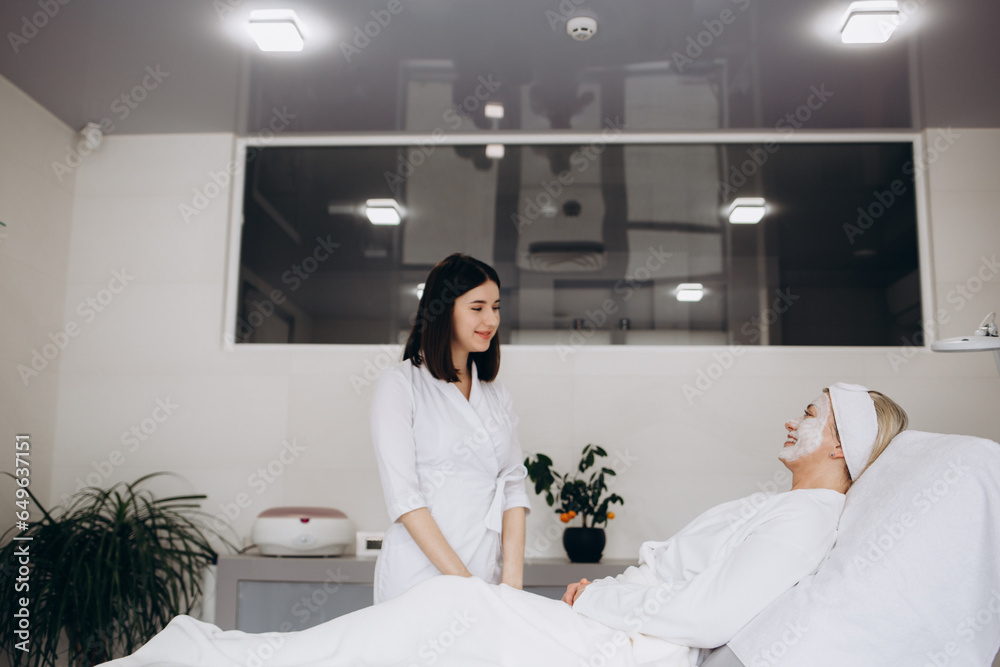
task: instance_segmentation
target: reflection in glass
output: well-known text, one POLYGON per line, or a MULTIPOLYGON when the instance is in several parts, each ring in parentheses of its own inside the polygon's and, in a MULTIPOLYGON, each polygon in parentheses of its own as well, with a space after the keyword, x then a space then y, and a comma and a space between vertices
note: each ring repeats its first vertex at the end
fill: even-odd
POLYGON ((505 145, 503 158, 487 156, 487 144, 348 147, 274 147, 250 150, 247 164, 236 340, 248 343, 396 343, 406 336, 416 308, 418 287, 433 264, 452 252, 465 252, 496 266, 502 281, 503 343, 575 346, 601 344, 897 345, 917 334, 921 316, 912 148, 910 143, 770 144, 696 144, 676 145, 608 143, 599 136, 585 145, 505 145), (758 224, 730 224, 730 209, 737 198, 764 199, 765 214, 758 224), (374 225, 365 213, 368 200, 394 200, 401 219, 399 225, 374 225))

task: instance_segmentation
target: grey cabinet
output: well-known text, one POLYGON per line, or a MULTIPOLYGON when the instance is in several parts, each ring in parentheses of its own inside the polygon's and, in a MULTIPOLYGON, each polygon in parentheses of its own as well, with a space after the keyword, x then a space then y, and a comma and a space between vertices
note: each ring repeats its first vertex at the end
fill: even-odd
MULTIPOLYGON (((236 629, 249 632, 284 631, 301 630, 371 605, 373 593, 374 558, 345 557, 331 558, 284 558, 253 556, 220 556, 217 569, 216 624, 224 630, 236 629)), ((635 561, 607 559, 598 564, 571 563, 564 559, 539 559, 525 562, 524 589, 558 599, 562 595, 567 584, 583 578, 595 579, 618 574, 635 561)))

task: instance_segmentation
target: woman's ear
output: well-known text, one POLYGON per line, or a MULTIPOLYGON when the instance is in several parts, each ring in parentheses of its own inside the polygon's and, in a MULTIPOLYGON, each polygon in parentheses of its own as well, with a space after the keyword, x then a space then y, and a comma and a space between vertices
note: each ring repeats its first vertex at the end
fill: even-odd
POLYGON ((830 454, 830 458, 836 459, 840 459, 844 458, 844 454, 841 445, 837 445, 834 450, 830 454))

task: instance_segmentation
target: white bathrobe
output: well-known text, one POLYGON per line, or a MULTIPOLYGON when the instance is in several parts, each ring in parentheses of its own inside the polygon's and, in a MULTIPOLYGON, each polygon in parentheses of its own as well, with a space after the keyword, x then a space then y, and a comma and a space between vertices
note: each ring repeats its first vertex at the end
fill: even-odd
POLYGON ((598 580, 589 585, 574 605, 574 611, 611 627, 655 637, 691 649, 691 665, 699 659, 694 649, 710 649, 726 643, 742 627, 770 603, 798 581, 815 571, 833 546, 845 495, 829 489, 808 489, 775 494, 760 493, 715 507, 701 515, 667 541, 644 543, 640 549, 640 564, 615 577, 598 580))
POLYGON ((515 507, 530 508, 524 482, 526 475, 510 395, 499 381, 481 383, 473 363, 471 393, 468 401, 456 385, 434 378, 424 364, 417 368, 408 360, 384 370, 376 384, 371 411, 371 428, 386 504, 392 524, 387 530, 376 566, 374 599, 376 604, 399 595, 417 583, 439 574, 398 519, 402 514, 427 506, 446 539, 473 575, 493 584, 500 582, 502 570, 501 532, 503 511, 515 507))

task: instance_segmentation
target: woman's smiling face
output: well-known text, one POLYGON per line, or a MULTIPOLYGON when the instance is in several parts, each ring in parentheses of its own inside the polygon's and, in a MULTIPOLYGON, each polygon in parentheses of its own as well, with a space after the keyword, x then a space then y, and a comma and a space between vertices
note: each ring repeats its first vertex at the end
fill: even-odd
POLYGON ((499 287, 495 282, 488 281, 457 297, 455 302, 452 318, 452 346, 470 353, 483 352, 489 349, 491 341, 498 329, 500 320, 500 310, 499 287))
POLYGON ((794 461, 808 456, 819 450, 823 450, 834 449, 840 445, 836 432, 831 403, 828 392, 824 392, 808 405, 802 417, 785 422, 785 427, 788 432, 788 437, 784 444, 784 448, 779 454, 779 458, 786 462, 794 461))

